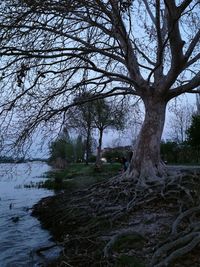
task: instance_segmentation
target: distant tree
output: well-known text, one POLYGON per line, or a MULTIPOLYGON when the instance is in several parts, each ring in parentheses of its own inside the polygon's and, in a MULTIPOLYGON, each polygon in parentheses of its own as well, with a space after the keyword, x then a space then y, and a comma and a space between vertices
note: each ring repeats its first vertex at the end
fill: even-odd
POLYGON ((192 119, 191 125, 187 131, 188 141, 188 142, 191 146, 200 148, 200 115, 194 115, 193 114, 192 119))
POLYGON ((79 134, 74 143, 75 151, 75 156, 76 162, 83 162, 84 158, 84 141, 82 135, 79 134))
POLYGON ((7 156, 0 156, 0 163, 12 163, 16 162, 16 159, 15 159, 10 156, 11 157, 7 156))
POLYGON ((99 135, 98 145, 97 150, 96 165, 99 166, 101 165, 101 156, 102 144, 103 134, 106 129, 110 128, 120 130, 118 129, 123 129, 123 128, 125 124, 124 119, 125 121, 125 114, 126 112, 125 107, 126 106, 121 103, 120 104, 115 101, 113 101, 109 102, 104 99, 101 99, 94 101, 94 127, 98 129, 99 135))
POLYGON ((188 140, 188 144, 192 147, 193 147, 196 153, 196 161, 199 162, 200 158, 200 115, 197 114, 192 116, 192 120, 191 125, 187 131, 188 140))
POLYGON ((197 114, 200 115, 200 93, 198 94, 196 94, 196 98, 197 110, 197 114))
POLYGON ((84 91, 83 91, 77 95, 74 99, 74 103, 81 103, 83 104, 78 104, 69 109, 65 117, 65 124, 67 124, 69 128, 73 129, 79 133, 84 137, 84 141, 85 153, 84 151, 86 166, 89 162, 89 159, 91 155, 92 151, 92 132, 94 128, 94 103, 88 102, 87 101, 87 100, 90 96, 90 94, 84 91))
POLYGON ((169 107, 169 110, 171 113, 170 121, 169 126, 170 131, 171 139, 178 143, 183 143, 185 140, 186 142, 186 136, 187 138, 186 132, 189 127, 191 123, 192 115, 194 111, 194 107, 191 105, 187 103, 186 104, 182 104, 181 100, 174 101, 169 107))
POLYGON ((178 152, 178 144, 176 142, 172 141, 168 141, 166 142, 162 141, 161 144, 161 156, 163 160, 164 161, 170 163, 177 163, 178 159, 177 150, 178 152))
POLYGON ((72 162, 74 160, 74 156, 73 141, 72 141, 68 132, 69 131, 64 130, 58 137, 56 140, 51 143, 50 148, 50 162, 51 162, 57 167, 65 168, 67 164, 68 163, 72 162))
POLYGON ((71 137, 65 127, 63 131, 63 132, 58 136, 56 140, 51 143, 49 148, 50 152, 50 162, 51 162, 55 165, 60 165, 55 167, 60 167, 61 165, 64 169, 68 163, 75 162, 83 162, 84 158, 84 152, 85 146, 84 141, 81 135, 79 135, 75 138, 71 138, 71 137))
POLYGON ((168 141, 166 142, 161 142, 161 155, 163 160, 168 163, 176 163, 181 164, 192 163, 196 163, 198 158, 197 159, 198 154, 196 149, 190 146, 187 142, 179 143, 172 141, 168 141))

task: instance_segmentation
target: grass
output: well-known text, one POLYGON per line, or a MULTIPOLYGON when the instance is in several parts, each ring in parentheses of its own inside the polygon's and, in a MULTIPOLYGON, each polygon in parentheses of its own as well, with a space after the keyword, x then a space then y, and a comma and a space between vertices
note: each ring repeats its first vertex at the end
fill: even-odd
POLYGON ((65 189, 70 189, 68 190, 76 189, 80 189, 85 188, 93 184, 110 178, 118 174, 121 167, 120 163, 104 164, 103 164, 101 169, 100 170, 96 170, 94 164, 84 165, 86 164, 80 163, 74 163, 69 165, 66 169, 62 170, 53 170, 46 173, 46 178, 48 178, 45 182, 41 183, 40 183, 39 187, 42 187, 50 189, 58 189, 56 190, 65 189))

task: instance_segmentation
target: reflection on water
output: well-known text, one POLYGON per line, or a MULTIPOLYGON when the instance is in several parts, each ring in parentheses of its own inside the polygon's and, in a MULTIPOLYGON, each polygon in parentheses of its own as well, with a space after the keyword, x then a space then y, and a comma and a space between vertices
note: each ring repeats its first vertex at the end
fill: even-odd
POLYGON ((56 251, 48 251, 45 258, 37 257, 34 252, 37 248, 53 244, 50 240, 50 236, 48 232, 42 229, 38 220, 30 215, 31 211, 30 208, 42 198, 53 194, 53 192, 45 189, 25 188, 22 186, 31 182, 38 182, 44 180, 42 176, 49 168, 45 163, 40 163, 28 163, 13 165, 15 164, 0 164, 0 267, 42 266, 46 259, 50 259, 55 256, 56 251))

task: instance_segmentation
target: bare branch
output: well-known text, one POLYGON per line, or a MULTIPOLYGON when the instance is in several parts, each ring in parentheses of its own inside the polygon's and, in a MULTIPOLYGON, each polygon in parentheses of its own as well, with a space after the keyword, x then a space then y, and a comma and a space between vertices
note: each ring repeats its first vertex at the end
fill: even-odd
POLYGON ((148 13, 153 23, 156 24, 156 19, 153 14, 150 8, 149 4, 147 0, 143 0, 144 3, 146 7, 148 13))
POLYGON ((187 83, 185 85, 179 86, 175 88, 170 90, 168 95, 169 99, 170 99, 184 93, 198 93, 199 90, 193 90, 197 87, 200 86, 200 70, 193 79, 192 79, 187 83))
MULTIPOLYGON (((186 59, 188 60, 197 44, 198 43, 200 42, 200 31, 199 29, 195 36, 192 40, 185 54, 186 59)), ((190 63, 189 65, 191 65, 190 63)))

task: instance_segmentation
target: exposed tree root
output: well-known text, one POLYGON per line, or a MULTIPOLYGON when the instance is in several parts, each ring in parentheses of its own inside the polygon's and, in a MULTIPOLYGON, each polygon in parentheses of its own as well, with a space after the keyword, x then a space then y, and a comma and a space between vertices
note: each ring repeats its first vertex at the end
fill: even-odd
POLYGON ((62 258, 67 264, 61 266, 115 266, 116 262, 123 251, 119 252, 113 254, 113 248, 120 238, 126 235, 136 233, 142 236, 150 236, 149 240, 145 244, 145 253, 140 249, 130 250, 129 254, 140 258, 148 265, 152 267, 173 266, 171 264, 184 255, 190 252, 200 244, 200 197, 199 174, 183 173, 179 172, 178 175, 166 176, 161 183, 157 180, 145 182, 145 186, 141 187, 137 186, 137 181, 128 178, 124 176, 123 179, 116 177, 105 183, 101 183, 86 190, 75 192, 71 196, 64 194, 52 200, 52 205, 56 205, 56 212, 48 213, 50 205, 48 203, 45 216, 45 202, 39 205, 39 216, 43 217, 43 223, 48 227, 56 230, 51 230, 63 244, 66 249, 62 258), (171 229, 167 228, 170 223, 171 229))
POLYGON ((126 229, 122 230, 113 236, 110 240, 106 245, 104 248, 103 253, 104 251, 104 256, 106 257, 110 257, 111 255, 112 248, 115 243, 120 239, 125 236, 130 235, 137 235, 141 237, 141 238, 145 238, 143 234, 142 236, 142 233, 137 232, 132 229, 126 229))
POLYGON ((172 244, 169 244, 168 247, 165 245, 165 249, 164 254, 166 255, 169 249, 173 250, 172 251, 167 258, 165 255, 165 258, 157 263, 154 260, 153 262, 150 266, 154 267, 158 267, 169 266, 173 261, 189 252, 197 246, 200 242, 200 232, 195 233, 195 231, 188 239, 188 236, 183 237, 177 240, 172 244), (180 248, 176 249, 177 244, 178 245, 181 246, 180 248), (186 241, 188 241, 188 242, 185 246, 186 241))
POLYGON ((172 261, 178 257, 179 257, 192 250, 200 241, 200 232, 193 232, 191 233, 190 233, 175 239, 175 240, 167 242, 167 243, 162 246, 154 253, 150 266, 154 267, 157 266, 169 266, 169 265, 172 261))
POLYGON ((42 247, 38 249, 35 251, 37 253, 35 254, 42 255, 43 257, 42 252, 44 252, 58 246, 59 245, 55 244, 54 245, 42 247))
POLYGON ((175 235, 177 234, 177 230, 178 226, 185 217, 186 219, 186 216, 192 215, 197 212, 200 212, 200 206, 196 207, 194 207, 190 209, 185 211, 186 212, 181 213, 174 222, 172 226, 172 230, 171 235, 175 235))

